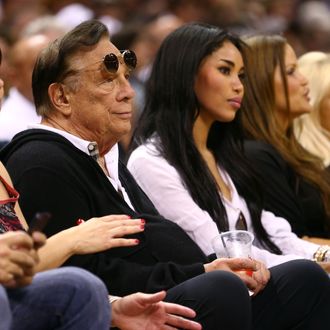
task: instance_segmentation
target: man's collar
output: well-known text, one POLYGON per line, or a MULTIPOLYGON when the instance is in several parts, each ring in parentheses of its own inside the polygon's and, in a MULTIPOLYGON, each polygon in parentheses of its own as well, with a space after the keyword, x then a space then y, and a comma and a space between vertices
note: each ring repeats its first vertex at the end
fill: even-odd
MULTIPOLYGON (((96 148, 98 144, 94 141, 88 141, 74 135, 65 131, 55 128, 42 124, 33 124, 28 127, 29 128, 44 129, 58 134, 62 136, 68 140, 77 148, 87 154, 92 156, 93 158, 96 156, 91 154, 91 152, 89 148, 90 145, 96 145, 96 148)), ((117 165, 118 163, 119 155, 118 144, 115 144, 109 151, 105 156, 105 157, 107 163, 110 158, 112 163, 116 160, 117 165)), ((97 154, 99 157, 98 149, 98 147, 97 150, 97 154)))

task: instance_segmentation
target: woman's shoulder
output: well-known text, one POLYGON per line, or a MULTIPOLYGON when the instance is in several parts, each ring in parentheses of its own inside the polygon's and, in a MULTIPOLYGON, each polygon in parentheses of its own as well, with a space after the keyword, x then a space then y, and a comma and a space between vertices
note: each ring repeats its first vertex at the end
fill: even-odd
POLYGON ((151 138, 141 144, 132 151, 129 157, 128 163, 132 162, 138 159, 145 158, 151 159, 154 158, 162 158, 162 157, 159 151, 159 142, 157 138, 151 138))
POLYGON ((244 149, 247 154, 267 153, 274 154, 278 154, 277 150, 270 144, 264 141, 256 140, 245 140, 244 143, 244 149))
POLYGON ((259 164, 266 164, 270 165, 270 164, 282 167, 288 167, 286 162, 281 155, 274 146, 268 143, 263 141, 251 140, 244 140, 244 152, 246 156, 252 163, 259 164))

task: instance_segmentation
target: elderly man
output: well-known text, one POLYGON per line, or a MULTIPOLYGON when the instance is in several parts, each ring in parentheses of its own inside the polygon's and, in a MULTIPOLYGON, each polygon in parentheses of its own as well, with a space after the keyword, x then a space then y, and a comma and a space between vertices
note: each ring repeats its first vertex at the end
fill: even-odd
POLYGON ((147 221, 144 232, 133 236, 140 242, 136 246, 110 250, 96 254, 71 257, 67 263, 84 267, 97 275, 103 280, 111 294, 123 295, 139 291, 153 292, 164 289, 168 290, 166 300, 192 307, 197 313, 196 320, 202 324, 203 329, 249 329, 252 321, 255 329, 273 329, 290 328, 311 317, 322 320, 329 304, 329 280, 324 272, 316 265, 308 261, 294 261, 273 268, 270 273, 259 261, 247 259, 216 259, 210 261, 180 227, 160 216, 123 164, 118 161, 117 141, 131 129, 132 103, 134 93, 129 82, 129 74, 136 64, 135 54, 130 50, 120 51, 109 41, 109 33, 102 23, 92 20, 81 24, 44 50, 39 57, 33 73, 33 92, 38 114, 42 116, 42 123, 17 135, 3 151, 2 156, 21 195, 21 205, 28 219, 39 210, 51 212, 53 217, 45 229, 48 235, 75 225, 77 220, 112 214, 127 214, 134 218, 143 218, 147 221), (253 277, 248 275, 240 269, 249 269, 253 271, 253 277), (284 321, 276 316, 286 310, 284 321), (308 280, 300 278, 302 273, 307 274, 308 280), (250 299, 247 288, 255 293, 250 299))

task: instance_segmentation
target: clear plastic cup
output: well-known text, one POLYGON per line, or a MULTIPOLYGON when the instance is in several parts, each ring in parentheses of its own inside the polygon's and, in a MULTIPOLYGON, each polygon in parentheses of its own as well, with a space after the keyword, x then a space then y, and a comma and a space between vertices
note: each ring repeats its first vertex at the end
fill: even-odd
MULTIPOLYGON (((218 258, 251 258, 251 251, 252 243, 254 239, 254 235, 248 231, 240 230, 235 230, 231 231, 224 232, 215 237, 212 241, 212 245, 215 252, 218 258)), ((252 276, 252 271, 247 269, 248 270, 243 270, 247 275, 252 276)))

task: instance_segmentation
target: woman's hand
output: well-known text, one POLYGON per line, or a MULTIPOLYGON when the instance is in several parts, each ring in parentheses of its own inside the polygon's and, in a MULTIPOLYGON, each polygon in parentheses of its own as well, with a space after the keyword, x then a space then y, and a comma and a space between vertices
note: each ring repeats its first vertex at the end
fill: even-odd
POLYGON ((141 232, 144 230, 145 220, 141 219, 130 219, 130 217, 126 215, 110 215, 98 218, 93 218, 80 224, 80 225, 70 228, 74 241, 74 254, 89 254, 98 252, 112 248, 136 245, 140 242, 136 239, 122 238, 124 236, 141 232))
POLYGON ((326 272, 330 274, 330 262, 317 262, 326 272))
POLYGON ((205 271, 206 272, 217 270, 222 270, 231 272, 240 277, 240 278, 253 293, 254 296, 263 289, 267 283, 270 277, 269 271, 264 264, 258 261, 253 259, 243 258, 219 258, 209 263, 204 265, 205 271), (252 276, 249 274, 252 270, 252 276))

